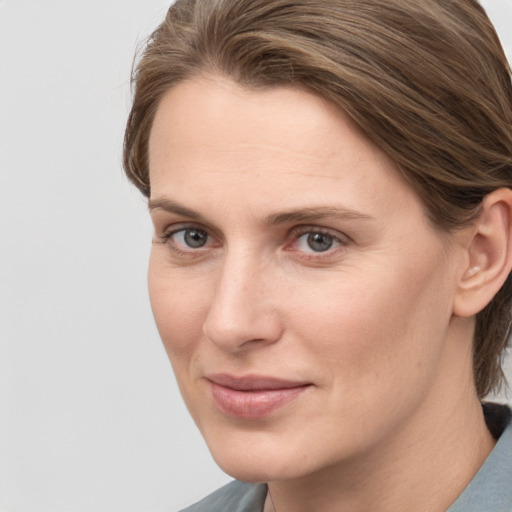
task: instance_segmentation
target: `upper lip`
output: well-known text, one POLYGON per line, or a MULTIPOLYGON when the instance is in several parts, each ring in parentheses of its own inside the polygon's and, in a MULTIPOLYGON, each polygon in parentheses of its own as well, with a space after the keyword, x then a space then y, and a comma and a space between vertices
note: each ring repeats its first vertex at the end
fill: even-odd
POLYGON ((241 376, 235 376, 227 374, 211 374, 206 376, 206 379, 214 383, 231 389, 243 391, 262 390, 284 389, 300 387, 310 385, 310 382, 302 381, 292 381, 274 377, 257 375, 253 374, 241 376))

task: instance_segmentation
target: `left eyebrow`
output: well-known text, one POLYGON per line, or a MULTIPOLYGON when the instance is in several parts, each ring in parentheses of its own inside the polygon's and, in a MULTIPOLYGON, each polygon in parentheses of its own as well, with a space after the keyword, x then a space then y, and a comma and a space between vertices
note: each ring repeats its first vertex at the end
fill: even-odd
POLYGON ((265 224, 270 225, 274 225, 292 222, 313 222, 325 218, 337 220, 376 220, 369 215, 347 208, 331 206, 322 206, 320 207, 302 208, 269 215, 265 220, 265 224))

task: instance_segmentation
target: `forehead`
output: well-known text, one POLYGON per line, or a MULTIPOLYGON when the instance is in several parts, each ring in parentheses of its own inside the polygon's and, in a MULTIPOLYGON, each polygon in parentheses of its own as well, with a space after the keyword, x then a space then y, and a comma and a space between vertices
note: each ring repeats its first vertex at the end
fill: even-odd
MULTIPOLYGON (((225 145, 228 137, 232 149, 242 149, 256 142, 265 145, 269 151, 278 144, 283 152, 291 146, 284 136, 294 130, 294 140, 299 143, 294 149, 304 148, 301 152, 313 155, 311 150, 318 139, 324 139, 328 129, 325 125, 325 115, 327 111, 321 99, 299 90, 288 88, 277 88, 256 91, 244 88, 229 80, 217 77, 199 77, 180 84, 168 91, 160 103, 154 122, 150 139, 150 153, 151 163, 163 152, 169 154, 175 149, 174 142, 187 145, 201 138, 202 144, 195 149, 201 152, 218 146, 217 150, 225 145), (314 130, 318 137, 310 138, 314 130), (158 143, 165 139, 164 146, 158 143)), ((316 155, 321 147, 314 147, 316 155)))
MULTIPOLYGON (((150 175, 152 198, 165 196, 174 198, 186 196, 194 208, 212 203, 227 202, 234 208, 241 197, 245 205, 265 215, 286 199, 286 207, 295 208, 335 201, 350 209, 399 209, 402 202, 412 200, 416 208, 422 208, 419 199, 400 174, 394 162, 379 148, 368 139, 344 111, 324 99, 300 89, 285 87, 262 90, 247 89, 227 79, 210 76, 187 80, 166 93, 157 110, 149 142, 150 175)), ((368 210, 368 215, 379 214, 368 210)))
POLYGON ((289 152, 292 159, 299 158, 319 162, 331 158, 334 154, 344 151, 346 160, 353 159, 355 165, 366 159, 378 161, 389 167, 394 167, 392 160, 382 151, 368 140, 359 128, 343 111, 324 99, 297 88, 283 87, 254 91, 224 78, 213 76, 201 76, 179 84, 166 93, 159 105, 153 124, 149 142, 150 169, 161 164, 163 160, 176 160, 188 149, 199 158, 207 153, 217 153, 223 150, 233 155, 240 153, 257 153, 257 145, 261 156, 266 152, 283 154, 289 152), (345 151, 350 146, 352 151, 345 151))

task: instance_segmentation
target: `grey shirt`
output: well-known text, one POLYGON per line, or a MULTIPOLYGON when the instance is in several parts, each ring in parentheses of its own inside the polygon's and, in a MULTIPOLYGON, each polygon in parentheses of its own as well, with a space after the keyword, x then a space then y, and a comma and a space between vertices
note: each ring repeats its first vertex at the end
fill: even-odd
MULTIPOLYGON (((487 424, 490 431, 497 440, 496 445, 478 472, 447 512, 512 512, 512 411, 507 407, 494 404, 483 404, 487 424)), ((181 511, 184 512, 262 512, 267 492, 267 484, 249 484, 238 481, 233 481, 205 498, 199 502, 181 511)))

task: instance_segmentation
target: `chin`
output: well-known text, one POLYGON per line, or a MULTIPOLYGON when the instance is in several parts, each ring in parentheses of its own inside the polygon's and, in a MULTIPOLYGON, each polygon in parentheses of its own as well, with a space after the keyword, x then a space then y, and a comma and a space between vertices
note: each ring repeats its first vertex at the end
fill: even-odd
POLYGON ((253 484, 266 483, 277 480, 282 480, 282 478, 277 478, 273 475, 269 474, 268 468, 260 468, 256 469, 251 467, 225 467, 220 464, 219 463, 219 467, 227 474, 233 478, 240 481, 253 484))
POLYGON ((224 456, 219 459, 214 457, 215 461, 224 472, 235 479, 249 483, 266 483, 274 481, 279 481, 293 479, 302 476, 300 472, 291 472, 289 468, 279 468, 273 467, 273 461, 269 460, 259 460, 255 461, 253 458, 241 457, 237 460, 229 460, 224 456))
POLYGON ((223 471, 234 478, 249 483, 262 483, 299 478, 314 472, 319 469, 304 448, 304 444, 295 442, 291 439, 286 440, 281 437, 270 432, 238 432, 231 435, 215 437, 206 435, 205 438, 214 460, 223 471))

